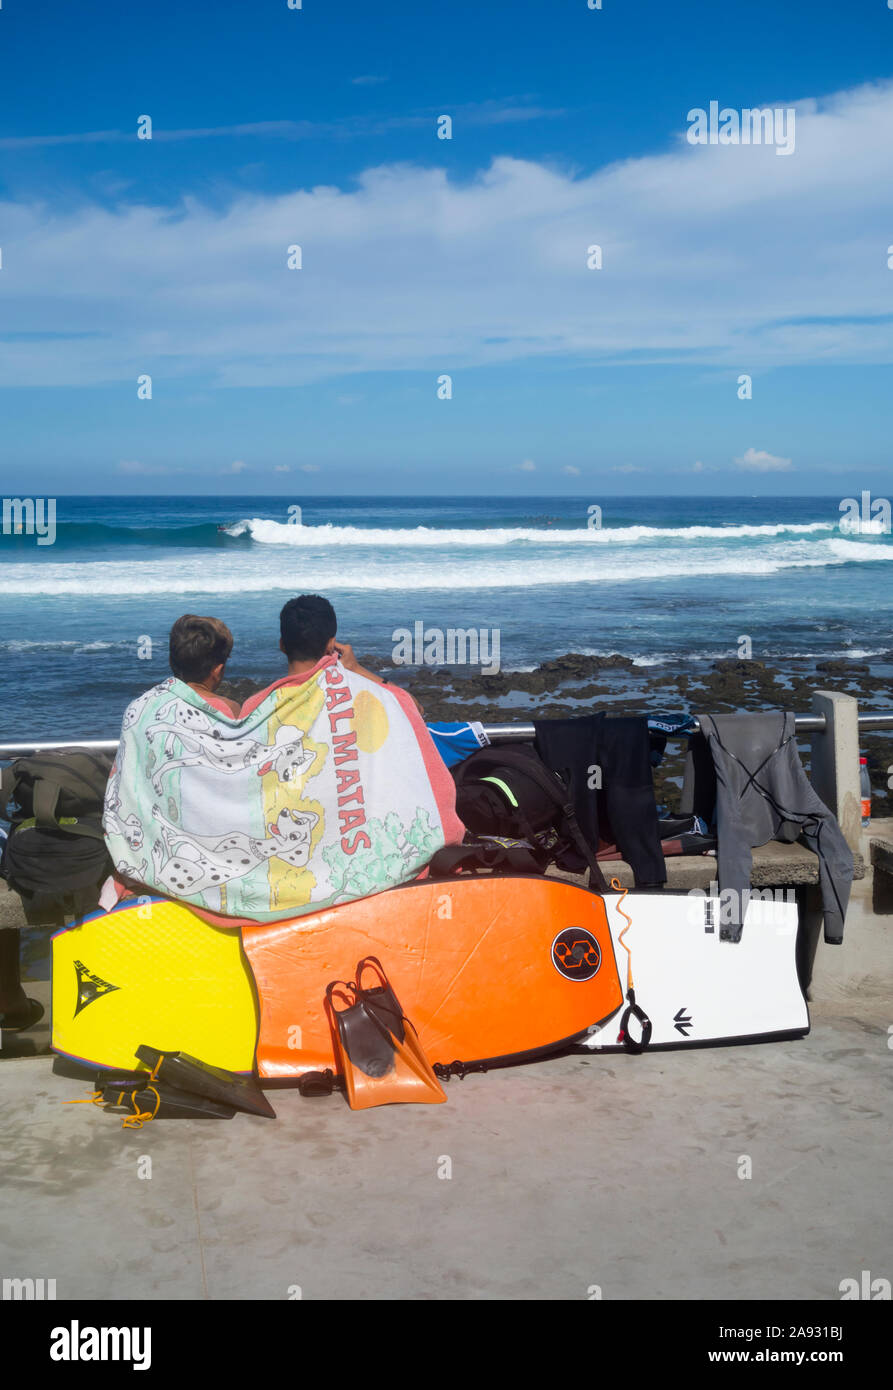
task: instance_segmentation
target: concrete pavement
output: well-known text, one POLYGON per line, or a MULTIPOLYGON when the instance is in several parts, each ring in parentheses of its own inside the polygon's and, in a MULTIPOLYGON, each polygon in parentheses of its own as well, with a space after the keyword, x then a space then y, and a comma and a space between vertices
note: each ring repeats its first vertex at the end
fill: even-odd
POLYGON ((844 948, 819 947, 812 996, 813 1032, 801 1041, 692 1051, 574 1057, 449 1082, 447 1105, 351 1112, 340 1096, 307 1101, 291 1090, 272 1091, 276 1122, 238 1114, 232 1121, 156 1121, 139 1130, 122 1130, 119 1117, 90 1105, 65 1105, 90 1093, 88 1085, 54 1074, 49 1056, 0 1061, 0 1278, 55 1278, 57 1299, 289 1299, 349 1299, 496 1300, 625 1299, 840 1299, 840 1281, 862 1275, 893 1279, 888 1167, 893 1085, 891 916, 873 913, 871 878, 855 885, 844 948))

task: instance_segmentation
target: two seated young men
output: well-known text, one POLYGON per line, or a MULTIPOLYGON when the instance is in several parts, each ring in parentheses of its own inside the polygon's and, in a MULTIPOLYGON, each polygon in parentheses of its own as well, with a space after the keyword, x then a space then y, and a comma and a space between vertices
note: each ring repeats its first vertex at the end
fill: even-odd
POLYGON ((348 644, 338 642, 336 614, 326 599, 308 594, 286 603, 280 615, 280 648, 288 663, 287 674, 239 706, 218 693, 234 639, 220 620, 186 615, 172 627, 170 646, 172 676, 134 701, 125 714, 118 754, 106 796, 104 830, 120 883, 181 901, 217 924, 279 920, 384 890, 417 876, 440 847, 461 843, 464 829, 455 812, 455 788, 410 695, 361 667, 348 644))

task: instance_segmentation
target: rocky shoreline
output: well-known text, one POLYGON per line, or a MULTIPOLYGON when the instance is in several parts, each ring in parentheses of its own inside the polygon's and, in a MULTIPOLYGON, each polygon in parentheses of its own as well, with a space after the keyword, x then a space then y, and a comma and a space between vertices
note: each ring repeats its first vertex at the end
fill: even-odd
MULTIPOLYGON (((360 656, 360 663, 411 692, 430 721, 474 719, 487 723, 528 723, 534 718, 568 717, 602 709, 618 712, 647 712, 660 709, 676 713, 755 711, 772 708, 808 714, 816 688, 858 696, 863 710, 893 708, 893 662, 893 650, 882 661, 789 659, 782 664, 757 660, 680 661, 677 666, 643 666, 620 654, 594 656, 571 652, 545 662, 531 671, 503 671, 489 676, 463 668, 397 667, 373 655, 360 656)), ((893 793, 887 784, 893 759, 893 732, 864 735, 861 748, 869 760, 875 816, 893 815, 893 793)), ((682 745, 671 742, 655 780, 658 799, 672 808, 682 768, 682 745)), ((232 699, 243 700, 278 676, 276 672, 266 680, 236 678, 226 681, 220 691, 232 699)), ((801 752, 808 767, 809 741, 802 740, 801 752)))

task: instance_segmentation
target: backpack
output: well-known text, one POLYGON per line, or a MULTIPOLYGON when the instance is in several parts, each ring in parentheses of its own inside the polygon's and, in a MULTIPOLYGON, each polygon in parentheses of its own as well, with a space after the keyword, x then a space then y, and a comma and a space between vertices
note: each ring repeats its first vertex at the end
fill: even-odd
POLYGON ((478 835, 526 840, 541 857, 543 867, 553 861, 572 872, 580 872, 584 864, 590 867, 590 887, 603 892, 608 890, 593 848, 585 840, 563 781, 545 765, 531 744, 492 746, 478 750, 452 769, 457 789, 456 812, 469 831, 478 835))
POLYGON ((114 869, 103 837, 102 818, 105 790, 113 762, 112 755, 81 749, 42 753, 14 761, 0 776, 0 815, 6 815, 9 801, 14 803, 10 828, 0 859, 0 874, 20 896, 28 925, 64 925, 66 916, 83 916, 97 907, 102 883, 114 869))

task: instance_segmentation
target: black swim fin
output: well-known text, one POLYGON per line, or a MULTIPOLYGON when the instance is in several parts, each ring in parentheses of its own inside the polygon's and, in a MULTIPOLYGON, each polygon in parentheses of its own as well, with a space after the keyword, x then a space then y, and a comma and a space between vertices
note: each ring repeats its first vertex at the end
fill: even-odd
POLYGON ((326 990, 326 1006, 332 1030, 333 1044, 351 1108, 360 1109, 391 1103, 443 1103, 446 1096, 423 1052, 411 1023, 405 1016, 379 961, 371 956, 359 963, 355 982, 333 981, 326 990), (379 984, 368 989, 362 988, 362 975, 365 968, 373 968, 378 972, 379 984), (346 1007, 336 1007, 336 998, 346 1007))
POLYGON ((146 1070, 110 1070, 106 1069, 96 1072, 94 1082, 96 1091, 114 1090, 114 1089, 130 1091, 143 1088, 148 1080, 146 1070))
POLYGON ((389 1031, 367 1006, 354 985, 346 982, 331 982, 327 989, 327 1005, 334 1018, 341 1046, 342 1060, 346 1057, 350 1065, 344 1069, 350 1098, 351 1092, 349 1074, 356 1070, 369 1079, 378 1080, 387 1076, 395 1070, 395 1048, 389 1031), (347 1003, 347 1008, 335 1010, 333 1000, 336 995, 347 1003))
POLYGON ((276 1119, 275 1112, 261 1089, 255 1075, 240 1075, 208 1064, 184 1052, 163 1052, 145 1044, 136 1048, 136 1055, 159 1079, 183 1091, 214 1100, 248 1113, 276 1119))
POLYGON ((362 993, 367 1006, 376 1018, 393 1036, 398 1043, 403 1043, 405 1038, 403 1010, 386 976, 379 960, 374 957, 367 957, 358 963, 356 974, 356 984, 362 993), (365 988, 362 982, 363 971, 368 968, 375 968, 380 981, 376 986, 365 988))
POLYGON ((149 1083, 144 1074, 140 1082, 122 1086, 119 1080, 101 1087, 103 1101, 108 1105, 125 1108, 133 1119, 144 1123, 152 1119, 179 1118, 215 1118, 230 1119, 237 1113, 234 1107, 209 1098, 183 1091, 158 1079, 149 1083))

